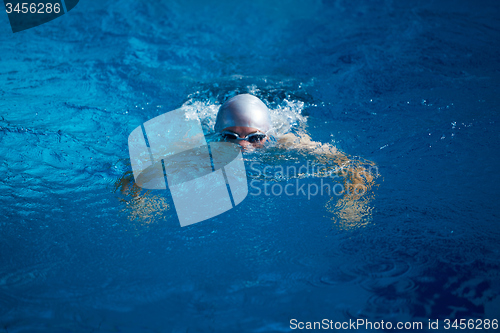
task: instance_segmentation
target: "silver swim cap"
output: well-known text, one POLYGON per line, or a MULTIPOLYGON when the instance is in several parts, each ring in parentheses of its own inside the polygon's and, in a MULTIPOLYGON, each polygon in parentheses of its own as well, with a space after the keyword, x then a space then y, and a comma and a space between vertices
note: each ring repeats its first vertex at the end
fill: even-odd
POLYGON ((266 105, 258 98, 249 94, 240 94, 226 101, 220 108, 216 118, 215 131, 219 132, 228 127, 238 126, 255 128, 264 133, 268 132, 271 128, 270 114, 266 105))

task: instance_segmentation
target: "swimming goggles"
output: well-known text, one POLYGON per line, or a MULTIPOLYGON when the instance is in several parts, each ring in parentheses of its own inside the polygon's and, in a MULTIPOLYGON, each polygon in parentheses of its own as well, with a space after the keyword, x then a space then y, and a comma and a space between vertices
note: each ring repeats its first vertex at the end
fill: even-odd
POLYGON ((260 142, 264 139, 266 138, 266 134, 265 134, 261 132, 252 133, 242 138, 236 133, 231 132, 227 131, 224 131, 220 133, 223 138, 227 140, 245 140, 251 143, 256 143, 260 142))

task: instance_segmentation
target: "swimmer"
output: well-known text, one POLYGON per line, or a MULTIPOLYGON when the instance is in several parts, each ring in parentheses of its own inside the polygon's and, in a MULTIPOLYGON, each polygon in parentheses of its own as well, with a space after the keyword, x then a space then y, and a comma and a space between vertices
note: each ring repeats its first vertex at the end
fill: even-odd
POLYGON ((215 126, 215 131, 219 133, 224 140, 240 144, 245 149, 250 147, 261 148, 267 140, 268 134, 271 129, 270 113, 266 105, 258 98, 249 94, 240 94, 226 101, 220 108, 217 115, 215 126))
MULTIPOLYGON (((320 160, 333 162, 335 174, 343 179, 343 184, 347 194, 337 202, 336 207, 343 207, 337 210, 344 220, 357 221, 370 208, 367 208, 370 199, 363 196, 374 184, 374 175, 364 167, 352 161, 344 154, 331 145, 313 141, 310 136, 304 133, 287 133, 276 138, 278 148, 288 150, 292 149, 304 151, 313 154, 320 160)), ((262 148, 268 139, 272 129, 269 108, 258 98, 249 94, 240 94, 226 101, 220 108, 218 112, 214 129, 224 140, 240 144, 244 150, 251 148, 262 148)), ((375 165, 371 161, 366 161, 371 167, 375 165)))
MULTIPOLYGON (((366 211, 371 211, 369 205, 371 198, 365 195, 374 184, 374 175, 359 163, 354 161, 331 145, 313 141, 310 136, 302 132, 296 134, 292 133, 282 134, 274 138, 277 148, 281 150, 299 150, 309 154, 313 154, 315 158, 331 168, 328 172, 339 176, 342 180, 346 193, 342 199, 332 198, 337 208, 333 209, 342 221, 359 221, 366 211)), ((258 98, 249 94, 241 94, 228 99, 218 110, 214 129, 220 139, 230 142, 237 143, 245 150, 263 148, 267 141, 276 134, 272 127, 270 112, 266 105, 258 98)), ((144 202, 148 201, 148 193, 141 194, 141 190, 133 181, 133 176, 131 172, 118 183, 115 190, 120 190, 122 194, 131 196, 135 198, 134 202, 142 204, 136 206, 141 208, 145 206, 144 202)), ((365 161, 365 165, 375 166, 373 162, 365 161)))

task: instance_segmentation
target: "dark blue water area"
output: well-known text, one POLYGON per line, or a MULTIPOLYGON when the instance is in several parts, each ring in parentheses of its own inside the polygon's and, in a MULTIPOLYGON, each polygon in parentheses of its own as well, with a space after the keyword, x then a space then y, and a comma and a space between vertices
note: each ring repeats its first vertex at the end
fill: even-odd
MULTIPOLYGON (((309 322, 327 319, 339 322, 361 319, 377 322, 424 322, 423 328, 405 331, 446 331, 444 319, 500 319, 499 135, 500 131, 500 4, 496 1, 227 1, 105 1, 82 1, 68 14, 41 26, 13 34, 6 15, 0 15, 0 306, 0 332, 290 332, 290 320, 309 322), (287 123, 291 132, 309 135, 312 140, 337 149, 359 166, 376 166, 378 173, 371 188, 360 200, 350 201, 341 196, 321 194, 309 196, 295 189, 332 181, 308 169, 298 177, 258 176, 251 163, 274 170, 279 166, 325 164, 332 168, 336 162, 323 154, 295 148, 272 148, 245 153, 250 195, 235 208, 206 221, 181 228, 169 191, 144 191, 133 187, 127 143, 129 133, 146 121, 181 106, 198 114, 208 136, 218 106, 231 96, 243 92, 256 94, 269 106, 276 122, 287 123), (257 194, 253 186, 292 184, 293 195, 257 194), (438 330, 429 329, 428 321, 440 320, 438 330)), ((362 326, 357 331, 376 331, 362 326)))

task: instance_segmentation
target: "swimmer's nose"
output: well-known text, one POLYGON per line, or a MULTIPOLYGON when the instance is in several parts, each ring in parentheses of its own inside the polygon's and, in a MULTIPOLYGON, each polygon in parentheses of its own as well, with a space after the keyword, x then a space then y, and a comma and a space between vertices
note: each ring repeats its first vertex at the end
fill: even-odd
POLYGON ((244 151, 257 149, 262 147, 262 144, 256 143, 251 143, 245 140, 242 140, 238 142, 240 146, 244 151))
POLYGON ((252 144, 246 140, 241 140, 238 142, 242 148, 246 148, 252 144))

